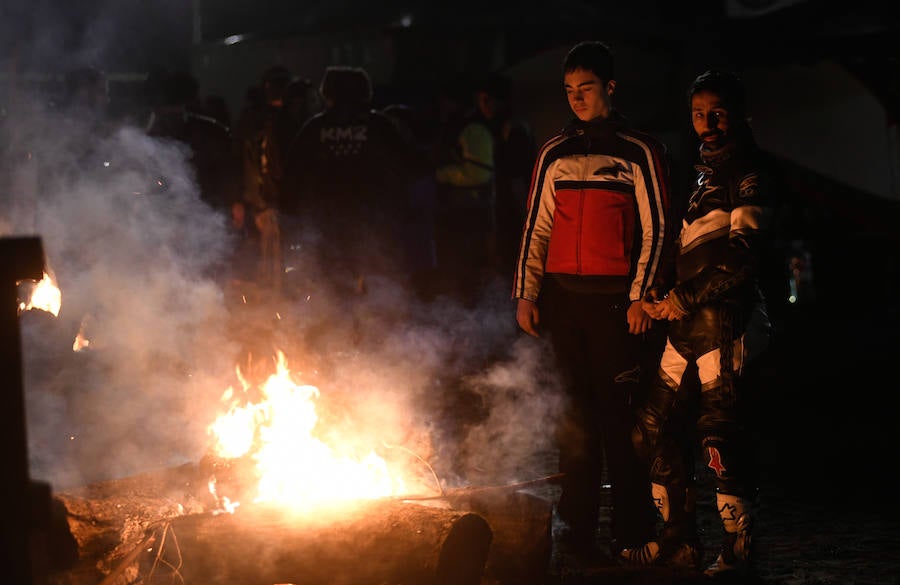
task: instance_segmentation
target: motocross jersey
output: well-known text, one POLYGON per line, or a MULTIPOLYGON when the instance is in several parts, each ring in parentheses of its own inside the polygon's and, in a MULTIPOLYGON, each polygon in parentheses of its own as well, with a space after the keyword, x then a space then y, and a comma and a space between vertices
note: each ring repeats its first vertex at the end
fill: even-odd
POLYGON ((770 176, 761 165, 762 155, 754 145, 743 146, 737 141, 715 151, 701 150, 702 164, 697 165, 698 178, 683 218, 676 260, 676 285, 669 294, 678 307, 691 314, 700 306, 721 300, 757 298, 759 293, 756 283, 760 259, 766 246, 774 212, 773 195, 770 176))
POLYGON ((669 224, 668 164, 664 145, 649 135, 630 128, 615 110, 608 118, 584 122, 576 120, 544 144, 538 154, 527 204, 527 212, 514 279, 513 298, 537 299, 545 272, 569 280, 590 281, 597 292, 624 293, 632 301, 640 299, 656 279, 669 224))

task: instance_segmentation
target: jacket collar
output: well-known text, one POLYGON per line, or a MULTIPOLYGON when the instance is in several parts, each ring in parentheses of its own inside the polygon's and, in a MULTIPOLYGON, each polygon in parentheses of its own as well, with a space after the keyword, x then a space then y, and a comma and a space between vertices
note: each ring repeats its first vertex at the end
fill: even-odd
POLYGON ((573 118, 566 126, 563 133, 568 136, 584 135, 595 136, 612 133, 627 125, 627 119, 618 111, 613 109, 608 116, 604 118, 598 117, 588 121, 583 121, 577 118, 573 118))

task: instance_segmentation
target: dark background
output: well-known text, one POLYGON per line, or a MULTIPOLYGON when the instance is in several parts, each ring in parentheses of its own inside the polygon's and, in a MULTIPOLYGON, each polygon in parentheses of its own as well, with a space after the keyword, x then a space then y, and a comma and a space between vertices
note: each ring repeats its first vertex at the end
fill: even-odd
MULTIPOLYGON (((204 91, 242 95, 246 85, 242 79, 231 88, 203 75, 205 62, 222 60, 226 69, 254 49, 301 36, 330 49, 331 61, 366 60, 339 45, 370 38, 389 44, 390 63, 370 62, 382 95, 401 96, 447 76, 493 68, 511 70, 550 51, 585 38, 597 38, 670 56, 667 67, 639 72, 642 77, 662 79, 668 94, 646 98, 661 102, 653 111, 637 116, 648 129, 675 137, 674 144, 685 137, 681 97, 687 81, 704 66, 723 63, 739 70, 791 64, 804 67, 827 59, 857 79, 883 108, 888 130, 900 119, 900 66, 896 39, 900 26, 890 3, 861 0, 849 4, 783 0, 590 2, 580 1, 497 3, 463 0, 451 3, 342 0, 312 2, 225 0, 78 0, 5 0, 0 6, 0 59, 6 63, 2 78, 23 88, 40 88, 76 65, 95 64, 121 83, 138 82, 155 69, 190 70, 199 76, 204 91), (502 37, 503 54, 489 61, 486 52, 502 37), (230 35, 243 35, 233 51, 219 50, 230 35)), ((779 469, 789 475, 832 469, 836 453, 864 469, 875 469, 884 453, 889 416, 883 402, 890 399, 889 365, 897 347, 897 289, 898 199, 855 187, 852 177, 868 174, 868 168, 846 168, 847 181, 825 176, 819 170, 787 160, 792 188, 785 196, 787 222, 782 233, 784 277, 791 258, 790 243, 796 241, 813 254, 815 292, 790 305, 784 298, 772 303, 781 328, 773 378, 766 397, 775 435, 779 440, 779 469)), ((853 110, 819 124, 823 131, 830 122, 854 125, 853 110)), ((557 61, 543 75, 558 85, 557 61)), ((544 109, 564 108, 559 94, 544 109)), ((680 162, 689 172, 690 150, 680 162)), ((796 96, 785 90, 782 101, 790 103, 796 96)), ((844 484, 831 481, 818 490, 844 484)))
MULTIPOLYGON (((885 477, 895 458, 893 361, 900 343, 898 304, 899 191, 871 191, 858 184, 876 171, 857 160, 826 158, 841 146, 860 152, 900 121, 900 67, 897 38, 900 26, 891 3, 861 0, 846 4, 806 0, 652 1, 598 2, 576 1, 497 3, 460 0, 453 3, 344 0, 305 2, 265 0, 0 0, 0 81, 4 81, 0 104, 5 104, 16 91, 53 92, 66 70, 94 64, 109 73, 115 99, 125 99, 154 69, 190 70, 201 80, 201 91, 239 97, 274 56, 292 60, 314 80, 328 63, 362 64, 375 73, 378 106, 395 99, 410 99, 443 78, 495 69, 514 72, 524 94, 531 97, 533 123, 549 129, 568 113, 559 85, 559 52, 582 38, 607 39, 625 55, 619 103, 629 108, 642 126, 667 138, 681 173, 689 176, 693 153, 684 120, 683 89, 699 70, 718 63, 751 73, 750 94, 766 95, 786 110, 771 106, 757 121, 768 146, 775 147, 800 135, 818 148, 782 152, 789 179, 779 233, 780 255, 773 260, 775 290, 788 284, 790 262, 801 252, 810 253, 806 284, 795 304, 782 292, 770 297, 778 334, 756 397, 768 484, 783 490, 787 503, 782 507, 812 523, 799 537, 815 542, 817 530, 838 512, 860 508, 896 515, 885 477), (866 119, 837 76, 799 98, 800 87, 783 84, 793 74, 827 61, 834 72, 860 83, 884 124, 864 127, 858 143, 844 144, 829 131, 838 126, 859 128, 866 119), (792 123, 817 102, 843 106, 825 110, 813 123, 792 123), (239 34, 241 41, 227 46, 224 39, 239 34), (791 65, 786 77, 774 71, 791 65)), ((841 553, 837 545, 816 551, 813 568, 841 553)), ((839 544, 858 543, 861 535, 853 533, 839 544)))
POLYGON ((649 42, 678 42, 705 51, 718 44, 741 62, 802 60, 824 55, 835 57, 848 64, 888 62, 897 56, 893 38, 899 23, 888 3, 866 0, 846 4, 796 0, 703 0, 687 4, 653 0, 614 3, 569 0, 557 2, 526 1, 517 3, 461 1, 436 3, 407 0, 387 0, 377 3, 352 0, 293 2, 286 0, 159 0, 152 2, 137 0, 83 0, 75 3, 58 0, 6 0, 0 5, 3 57, 16 46, 45 47, 33 56, 35 62, 62 52, 87 49, 110 70, 143 70, 161 65, 188 64, 191 44, 214 41, 236 34, 273 37, 367 28, 401 28, 404 16, 412 18, 412 27, 433 31, 459 31, 491 30, 510 35, 519 49, 511 55, 512 60, 575 38, 604 36, 614 32, 622 37, 635 36, 649 42))
POLYGON ((88 61, 114 72, 145 72, 157 67, 189 68, 194 47, 240 34, 250 38, 271 38, 375 29, 424 39, 430 37, 442 44, 446 38, 484 34, 504 35, 508 40, 506 67, 543 50, 581 38, 615 38, 677 48, 701 60, 723 55, 735 66, 773 62, 807 62, 824 57, 835 59, 865 79, 879 95, 896 103, 898 69, 895 36, 900 26, 888 3, 866 0, 847 3, 824 3, 811 0, 703 0, 686 4, 655 0, 632 2, 563 1, 483 2, 468 0, 435 3, 407 0, 387 0, 376 3, 357 0, 294 2, 287 0, 116 0, 82 0, 74 3, 61 0, 5 0, 0 6, 0 59, 16 54, 21 70, 61 71, 77 60, 88 61))

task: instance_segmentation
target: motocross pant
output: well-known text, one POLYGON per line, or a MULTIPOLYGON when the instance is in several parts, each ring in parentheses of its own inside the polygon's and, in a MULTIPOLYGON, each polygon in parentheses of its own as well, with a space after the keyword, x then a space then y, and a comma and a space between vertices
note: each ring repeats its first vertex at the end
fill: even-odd
POLYGON ((705 468, 714 473, 717 492, 747 498, 754 498, 756 478, 754 447, 747 432, 742 395, 753 390, 742 385, 745 366, 766 350, 771 337, 771 326, 763 301, 748 307, 735 303, 706 306, 684 319, 671 322, 656 381, 651 387, 646 401, 638 410, 633 440, 636 451, 648 464, 651 482, 665 486, 670 494, 683 493, 691 487, 694 475, 693 448, 697 440, 702 446, 705 468), (697 373, 693 381, 685 376, 690 370, 697 373))

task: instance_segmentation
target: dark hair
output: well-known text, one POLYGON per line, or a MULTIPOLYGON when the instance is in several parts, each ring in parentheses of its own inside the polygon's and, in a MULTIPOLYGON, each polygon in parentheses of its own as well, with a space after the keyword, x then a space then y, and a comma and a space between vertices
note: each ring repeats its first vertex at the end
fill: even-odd
POLYGON ((274 65, 267 68, 263 73, 261 79, 261 84, 263 91, 265 100, 272 101, 284 98, 285 92, 293 77, 292 72, 286 67, 279 65, 274 65))
POLYGON ((568 73, 577 69, 581 69, 592 72, 603 81, 607 82, 614 79, 614 58, 610 47, 602 41, 583 41, 578 43, 569 50, 564 60, 563 67, 563 72, 568 73))
POLYGON ((710 69, 697 76, 689 86, 687 96, 689 107, 692 97, 698 92, 709 92, 718 96, 729 111, 736 118, 747 118, 747 103, 746 92, 744 84, 738 75, 730 71, 715 69, 710 69))
POLYGON ((296 99, 300 100, 306 100, 308 91, 313 87, 313 85, 310 79, 303 77, 298 77, 293 79, 292 79, 285 89, 285 100, 292 100, 296 99))
POLYGON ((199 83, 195 76, 187 71, 180 70, 170 73, 166 78, 163 90, 165 103, 172 105, 187 103, 198 98, 199 83))
POLYGON ((481 77, 476 84, 476 90, 482 91, 495 98, 501 100, 509 100, 512 95, 512 79, 508 76, 502 73, 494 72, 481 77))
POLYGON ((369 103, 372 98, 372 89, 370 77, 365 69, 359 67, 343 66, 328 66, 325 71, 320 87, 320 91, 323 96, 339 104, 358 105, 369 103))

